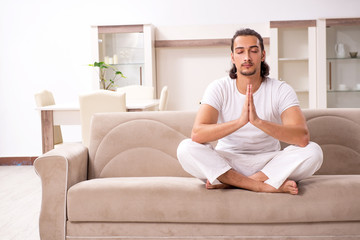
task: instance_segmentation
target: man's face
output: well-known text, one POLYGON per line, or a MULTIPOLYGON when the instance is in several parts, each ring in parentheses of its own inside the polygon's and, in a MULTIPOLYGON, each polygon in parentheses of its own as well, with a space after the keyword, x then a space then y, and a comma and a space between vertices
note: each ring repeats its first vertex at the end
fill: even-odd
POLYGON ((235 65, 237 69, 238 73, 244 76, 251 76, 257 74, 260 76, 261 62, 265 60, 265 51, 262 52, 260 47, 259 40, 254 36, 237 36, 234 42, 234 48, 231 54, 232 61, 235 65))

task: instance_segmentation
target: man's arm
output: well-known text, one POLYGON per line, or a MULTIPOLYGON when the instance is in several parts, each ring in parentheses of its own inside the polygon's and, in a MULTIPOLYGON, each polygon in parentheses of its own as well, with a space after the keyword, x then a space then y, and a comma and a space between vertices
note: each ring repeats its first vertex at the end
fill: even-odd
POLYGON ((305 118, 302 113, 301 109, 297 106, 291 107, 284 111, 281 116, 282 124, 275 123, 260 119, 257 115, 252 96, 252 86, 248 84, 247 91, 247 98, 244 104, 240 118, 229 122, 219 124, 217 123, 218 117, 218 111, 210 105, 204 104, 200 106, 192 131, 192 140, 199 143, 203 143, 215 141, 224 137, 234 132, 245 125, 249 121, 256 127, 260 129, 269 135, 279 140, 290 144, 294 144, 303 147, 305 147, 309 142, 310 137, 305 118))
POLYGON ((202 104, 199 110, 194 123, 191 136, 192 140, 199 143, 203 143, 215 141, 228 135, 232 133, 240 128, 245 125, 248 121, 247 112, 245 117, 243 113, 241 118, 228 122, 219 124, 217 123, 218 119, 219 112, 215 108, 211 106, 206 104, 202 104))
POLYGON ((306 120, 299 106, 294 106, 287 109, 281 114, 282 124, 278 124, 267 121, 261 119, 257 116, 255 107, 253 101, 252 94, 250 90, 248 94, 249 108, 250 110, 249 115, 249 119, 252 124, 266 133, 271 136, 283 142, 297 145, 301 147, 305 147, 309 143, 310 135, 307 127, 306 120))

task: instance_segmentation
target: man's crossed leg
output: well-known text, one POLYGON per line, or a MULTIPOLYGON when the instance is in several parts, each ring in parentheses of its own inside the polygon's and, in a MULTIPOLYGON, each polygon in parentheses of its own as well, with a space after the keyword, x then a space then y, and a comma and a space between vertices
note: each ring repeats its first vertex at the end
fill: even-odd
POLYGON ((298 194, 298 187, 296 182, 311 176, 320 168, 322 161, 322 152, 320 147, 315 143, 311 142, 305 147, 290 146, 281 151, 271 153, 259 154, 235 154, 217 151, 209 144, 201 144, 191 141, 191 139, 186 139, 178 146, 178 158, 185 171, 198 178, 206 182, 206 189, 213 189, 237 187, 257 192, 278 192, 283 193, 298 194))

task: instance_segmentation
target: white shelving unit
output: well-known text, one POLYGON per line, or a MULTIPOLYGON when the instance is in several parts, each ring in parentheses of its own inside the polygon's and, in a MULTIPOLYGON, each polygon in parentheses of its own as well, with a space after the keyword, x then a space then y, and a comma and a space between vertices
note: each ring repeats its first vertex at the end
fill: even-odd
POLYGON ((292 86, 296 92, 299 99, 301 108, 317 108, 316 89, 317 88, 316 81, 317 76, 316 73, 316 20, 307 20, 305 21, 270 21, 270 55, 272 66, 271 65, 272 76, 286 82, 292 86))
POLYGON ((350 51, 357 51, 360 55, 360 18, 349 18, 345 19, 318 19, 318 31, 319 39, 317 44, 318 52, 318 65, 322 71, 319 75, 319 81, 323 87, 318 91, 318 95, 322 97, 322 105, 329 108, 350 107, 360 107, 360 78, 360 57, 358 54, 357 58, 351 58, 349 54, 350 51), (342 43, 345 47, 346 57, 338 57, 335 51, 335 44, 342 43))

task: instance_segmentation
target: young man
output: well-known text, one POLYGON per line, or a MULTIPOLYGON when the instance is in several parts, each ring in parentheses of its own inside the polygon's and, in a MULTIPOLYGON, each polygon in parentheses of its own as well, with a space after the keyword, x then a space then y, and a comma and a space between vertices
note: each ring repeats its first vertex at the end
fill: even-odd
POLYGON ((274 79, 268 78, 269 68, 265 61, 265 52, 262 37, 252 29, 244 29, 236 32, 232 40, 231 49, 231 58, 233 66, 228 77, 223 78, 211 83, 206 90, 193 126, 191 139, 187 139, 181 142, 178 148, 178 158, 183 168, 192 175, 206 182, 206 188, 210 189, 236 187, 259 192, 281 192, 293 194, 298 194, 298 187, 296 181, 306 178, 314 174, 321 166, 323 157, 321 148, 315 143, 309 141, 309 134, 305 119, 300 108, 296 94, 288 84, 274 79), (280 141, 291 144, 283 150, 280 150, 280 141), (211 146, 212 141, 218 141, 215 149, 211 146))

